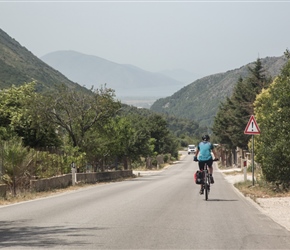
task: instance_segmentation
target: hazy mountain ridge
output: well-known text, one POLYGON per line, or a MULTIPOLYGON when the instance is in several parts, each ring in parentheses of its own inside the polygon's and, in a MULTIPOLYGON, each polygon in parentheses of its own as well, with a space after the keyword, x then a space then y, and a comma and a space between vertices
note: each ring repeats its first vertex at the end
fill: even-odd
MULTIPOLYGON (((231 70, 224 73, 220 73, 204 77, 195 81, 179 90, 171 96, 157 100, 150 108, 152 111, 169 114, 178 117, 198 121, 203 126, 211 126, 215 115, 221 102, 225 100, 225 98, 231 95, 234 87, 240 77, 245 78, 249 75, 248 66, 253 67, 253 62, 237 69, 231 70)), ((279 74, 281 69, 286 62, 284 56, 279 57, 267 57, 261 60, 267 75, 273 78, 279 74)))
POLYGON ((45 55, 41 57, 43 61, 60 71, 70 79, 77 82, 81 85, 84 85, 88 88, 92 87, 99 88, 105 84, 106 86, 115 90, 117 97, 128 96, 142 97, 145 96, 154 96, 165 97, 179 90, 185 84, 183 83, 158 73, 149 72, 132 65, 115 63, 99 57, 80 53, 75 51, 57 51, 45 55))
POLYGON ((38 90, 43 90, 52 88, 52 87, 62 83, 67 85, 67 86, 80 88, 79 85, 71 81, 64 76, 58 71, 54 69, 45 63, 35 56, 28 50, 2 30, 0 28, 0 88, 6 88, 11 86, 12 84, 16 86, 22 85, 26 82, 36 81, 38 90))
MULTIPOLYGON (((131 99, 129 104, 140 103, 145 103, 148 109, 153 101, 154 103, 151 107, 151 111, 173 115, 177 117, 194 120, 200 123, 201 126, 210 126, 221 102, 225 100, 226 97, 231 95, 233 89, 240 77, 246 78, 248 74, 248 67, 254 64, 250 63, 237 69, 227 71, 227 72, 210 75, 199 79, 185 86, 174 80, 169 84, 169 79, 159 74, 148 72, 131 65, 123 65, 111 62, 104 59, 91 56, 80 57, 79 53, 72 53, 70 58, 73 69, 80 64, 86 66, 80 68, 79 71, 83 70, 89 78, 94 79, 96 64, 109 76, 113 73, 121 76, 128 74, 132 75, 136 78, 148 76, 147 80, 134 89, 136 82, 127 82, 126 87, 121 87, 125 95, 131 99), (167 81, 156 88, 156 80, 159 77, 167 81), (153 97, 167 96, 154 102, 153 97), (141 98, 146 96, 150 98, 150 103, 141 98), (138 94, 142 96, 138 99, 134 94, 138 94), (171 90, 170 86, 176 88, 176 91, 171 90), (165 94, 170 90, 174 94, 165 94), (148 78, 153 79, 151 83, 148 78), (86 71, 90 70, 91 74, 86 71), (133 87, 133 92, 130 91, 133 87)), ((57 85, 63 83, 71 87, 76 87, 83 91, 87 91, 87 88, 80 87, 84 84, 81 78, 79 84, 71 81, 61 73, 45 63, 35 56, 28 50, 0 29, 0 89, 9 87, 13 85, 18 86, 30 81, 34 80, 38 83, 37 87, 39 91, 43 90, 56 88, 57 85)), ((279 74, 282 67, 286 62, 285 56, 279 57, 267 57, 261 60, 264 68, 273 78, 279 74)), ((103 84, 107 82, 105 79, 103 84)))

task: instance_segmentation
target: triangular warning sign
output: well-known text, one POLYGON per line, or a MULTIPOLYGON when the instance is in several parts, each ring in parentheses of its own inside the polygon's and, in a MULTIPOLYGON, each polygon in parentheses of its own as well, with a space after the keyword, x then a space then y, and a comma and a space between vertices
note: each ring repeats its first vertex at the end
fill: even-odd
POLYGON ((256 134, 260 134, 260 130, 256 121, 253 115, 251 115, 251 116, 246 127, 244 131, 244 134, 252 134, 252 135, 256 134))

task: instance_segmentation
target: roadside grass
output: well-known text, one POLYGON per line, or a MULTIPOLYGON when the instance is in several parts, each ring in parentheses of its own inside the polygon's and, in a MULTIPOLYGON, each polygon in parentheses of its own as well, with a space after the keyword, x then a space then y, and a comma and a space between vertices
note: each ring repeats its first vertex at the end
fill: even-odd
POLYGON ((290 197, 290 190, 283 190, 277 186, 272 184, 268 183, 261 178, 261 179, 257 178, 254 182, 254 186, 252 181, 248 180, 245 182, 239 182, 234 184, 234 185, 244 196, 249 197, 255 201, 256 201, 257 198, 264 198, 285 197, 290 197))
POLYGON ((15 197, 11 192, 7 192, 6 197, 4 198, 0 198, 0 205, 8 205, 21 202, 42 198, 54 195, 79 189, 88 186, 95 185, 93 184, 89 184, 79 183, 79 184, 65 188, 54 189, 52 190, 41 192, 19 191, 18 191, 15 197))
MULTIPOLYGON (((264 198, 285 197, 290 197, 290 190, 285 190, 281 189, 278 185, 275 185, 265 181, 263 177, 262 172, 260 168, 256 168, 254 174, 255 179, 254 182, 254 186, 252 180, 249 180, 241 182, 235 183, 234 185, 245 197, 249 197, 255 201, 256 201, 257 198, 264 198)), ((235 170, 231 171, 231 170, 232 169, 220 166, 219 167, 220 170, 224 170, 228 169, 230 171, 223 171, 224 176, 225 175, 239 175, 244 174, 244 170, 243 169, 239 170, 235 170)), ((251 167, 248 167, 247 172, 248 175, 252 175, 252 172, 251 167)))
POLYGON ((15 197, 13 194, 9 193, 7 193, 5 198, 0 198, 0 205, 8 205, 16 203, 23 202, 36 199, 39 198, 41 198, 49 196, 55 193, 57 193, 57 191, 49 191, 45 192, 24 192, 18 193, 15 197))
POLYGON ((242 182, 236 183, 234 185, 245 197, 249 197, 254 200, 258 198, 265 198, 282 197, 286 197, 290 196, 290 192, 289 191, 275 190, 273 186, 269 185, 260 184, 259 182, 255 182, 253 186, 252 181, 247 180, 246 182, 242 182))

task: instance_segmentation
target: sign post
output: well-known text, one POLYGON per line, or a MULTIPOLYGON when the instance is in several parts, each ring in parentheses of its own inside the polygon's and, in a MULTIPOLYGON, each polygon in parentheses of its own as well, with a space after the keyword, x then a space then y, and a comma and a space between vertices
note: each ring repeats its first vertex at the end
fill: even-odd
POLYGON ((254 135, 260 134, 260 130, 256 121, 253 114, 251 116, 246 127, 244 131, 244 134, 248 134, 252 135, 252 184, 254 187, 254 135))

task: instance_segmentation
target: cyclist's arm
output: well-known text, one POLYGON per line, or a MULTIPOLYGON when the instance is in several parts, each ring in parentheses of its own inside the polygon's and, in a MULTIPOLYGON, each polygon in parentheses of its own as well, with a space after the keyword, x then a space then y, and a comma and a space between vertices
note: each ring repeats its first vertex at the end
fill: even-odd
POLYGON ((199 149, 197 149, 195 153, 195 155, 193 159, 195 160, 193 161, 198 161, 198 158, 197 157, 199 153, 199 149))
POLYGON ((196 149, 197 149, 195 153, 195 155, 197 158, 200 151, 200 149, 199 144, 196 149))
POLYGON ((215 149, 212 149, 212 152, 214 156, 214 159, 218 159, 215 149))

